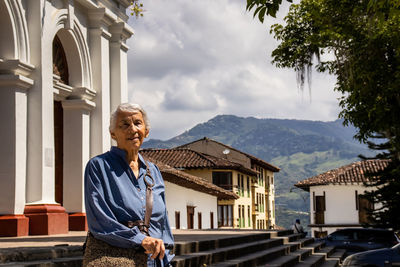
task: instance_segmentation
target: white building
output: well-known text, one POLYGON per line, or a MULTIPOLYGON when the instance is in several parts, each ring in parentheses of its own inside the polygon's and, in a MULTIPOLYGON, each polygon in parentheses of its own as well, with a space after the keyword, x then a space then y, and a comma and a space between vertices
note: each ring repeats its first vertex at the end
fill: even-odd
POLYGON ((108 150, 111 143, 108 131, 110 113, 119 103, 127 101, 127 50, 126 41, 132 34, 132 30, 127 24, 126 10, 131 1, 122 0, 0 0, 0 113, 2 125, 0 136, 2 143, 0 157, 0 236, 17 236, 31 234, 54 234, 86 229, 83 190, 83 178, 84 168, 89 158, 108 150))
POLYGON ((201 178, 176 169, 161 162, 148 157, 149 161, 156 163, 162 174, 165 184, 165 191, 167 208, 170 225, 172 229, 218 229, 217 214, 218 199, 234 200, 240 198, 235 193, 221 188, 201 178))
POLYGON ((366 160, 364 161, 356 162, 318 175, 299 182, 295 186, 310 192, 310 225, 312 237, 323 237, 339 229, 350 227, 362 227, 362 224, 368 222, 367 213, 367 209, 372 208, 371 203, 361 196, 366 191, 371 191, 374 187, 367 187, 363 185, 371 179, 364 174, 371 171, 382 170, 387 166, 387 161, 381 160, 366 160))

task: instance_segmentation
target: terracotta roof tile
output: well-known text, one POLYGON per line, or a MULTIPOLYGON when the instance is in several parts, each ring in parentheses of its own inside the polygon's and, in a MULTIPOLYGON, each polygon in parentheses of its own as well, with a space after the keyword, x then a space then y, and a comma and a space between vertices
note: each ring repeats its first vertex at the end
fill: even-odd
POLYGON ((213 169, 234 169, 250 175, 257 175, 257 172, 240 164, 224 159, 205 154, 186 148, 176 148, 174 149, 144 149, 139 152, 143 155, 150 157, 154 159, 170 166, 174 168, 181 169, 179 168, 186 169, 210 168, 213 169))
POLYGON ((156 164, 162 174, 164 180, 181 186, 212 195, 216 196, 220 199, 238 199, 239 197, 234 192, 226 190, 215 185, 211 183, 200 177, 195 176, 176 169, 162 162, 142 153, 141 153, 147 160, 156 164))
POLYGON ((246 156, 257 163, 259 165, 265 168, 274 172, 279 172, 280 170, 280 168, 269 163, 263 160, 245 152, 239 150, 230 146, 212 139, 208 138, 209 137, 205 137, 203 138, 177 147, 178 148, 184 147, 189 144, 190 144, 203 140, 207 140, 221 145, 226 147, 227 148, 238 152, 246 156))
POLYGON ((299 182, 294 185, 308 191, 310 186, 333 184, 363 183, 371 181, 371 177, 366 177, 365 173, 372 171, 376 171, 383 170, 388 164, 388 160, 366 160, 362 161, 356 162, 326 172, 309 178, 299 182))

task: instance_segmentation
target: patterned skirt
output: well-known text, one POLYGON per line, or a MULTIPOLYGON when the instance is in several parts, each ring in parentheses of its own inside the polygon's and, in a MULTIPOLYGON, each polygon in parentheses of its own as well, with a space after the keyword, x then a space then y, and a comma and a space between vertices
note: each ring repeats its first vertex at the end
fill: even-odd
POLYGON ((112 246, 105 242, 95 238, 92 234, 89 233, 87 238, 85 252, 84 250, 83 267, 110 267, 114 266, 123 267, 147 267, 147 263, 148 255, 144 253, 144 250, 142 249, 137 250, 132 248, 123 248, 112 246))

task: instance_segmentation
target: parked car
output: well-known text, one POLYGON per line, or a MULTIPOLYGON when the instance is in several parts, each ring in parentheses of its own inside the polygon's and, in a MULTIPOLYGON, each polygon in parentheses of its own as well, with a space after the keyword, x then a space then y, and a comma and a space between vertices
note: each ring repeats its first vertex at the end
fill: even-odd
POLYGON ((345 259, 342 265, 344 267, 383 267, 396 266, 400 266, 400 243, 391 248, 386 248, 357 253, 349 256, 345 259))
POLYGON ((346 255, 354 254, 354 253, 376 249, 385 248, 390 248, 399 243, 400 241, 398 237, 394 231, 383 229, 361 228, 348 228, 335 231, 326 237, 325 240, 327 246, 334 246, 337 248, 346 249, 346 255))

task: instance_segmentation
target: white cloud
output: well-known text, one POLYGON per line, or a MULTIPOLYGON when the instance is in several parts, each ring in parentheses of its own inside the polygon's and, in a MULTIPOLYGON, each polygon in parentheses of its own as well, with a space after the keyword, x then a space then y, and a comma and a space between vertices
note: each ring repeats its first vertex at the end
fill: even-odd
POLYGON ((333 92, 334 78, 320 74, 313 74, 311 103, 307 85, 302 93, 297 87, 295 73, 291 70, 277 69, 271 63, 271 52, 277 43, 269 34, 268 25, 282 20, 270 19, 263 25, 245 10, 245 2, 238 0, 177 0, 173 1, 159 0, 145 0, 145 16, 137 20, 131 19, 130 23, 135 30, 135 35, 128 43, 132 50, 128 52, 130 101, 142 104, 149 114, 152 123, 151 138, 168 139, 199 123, 206 121, 219 114, 231 114, 239 116, 252 116, 262 118, 289 118, 319 120, 336 120, 339 109, 337 99, 340 94, 333 92))

